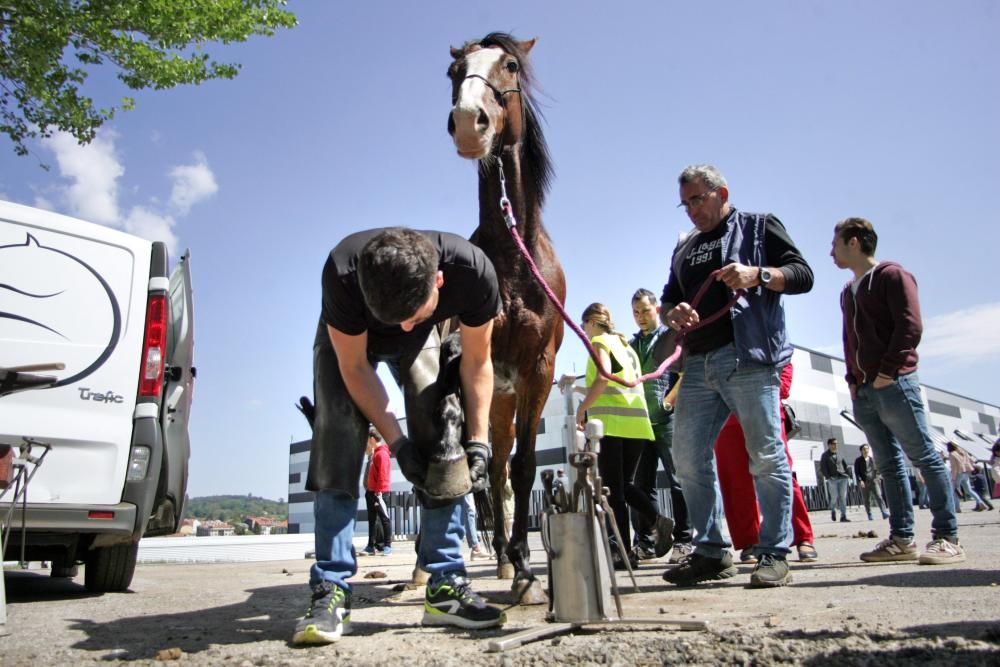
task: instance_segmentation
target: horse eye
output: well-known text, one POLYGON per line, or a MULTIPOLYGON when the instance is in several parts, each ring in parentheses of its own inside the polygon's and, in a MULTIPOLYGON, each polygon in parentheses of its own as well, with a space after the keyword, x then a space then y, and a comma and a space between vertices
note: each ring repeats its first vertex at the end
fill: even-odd
POLYGON ((506 68, 508 72, 512 73, 516 73, 519 69, 519 65, 517 61, 511 60, 506 63, 506 68))

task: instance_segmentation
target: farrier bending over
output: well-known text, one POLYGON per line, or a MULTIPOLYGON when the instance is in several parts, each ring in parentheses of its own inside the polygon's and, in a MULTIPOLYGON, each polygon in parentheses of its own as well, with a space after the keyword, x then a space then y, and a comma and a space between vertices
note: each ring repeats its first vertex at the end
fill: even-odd
POLYGON ((442 232, 391 228, 363 231, 348 236, 332 250, 323 271, 322 315, 314 344, 315 423, 306 489, 315 492, 316 560, 310 571, 311 603, 306 616, 297 623, 293 644, 330 644, 350 631, 351 587, 346 580, 358 571, 352 540, 358 488, 369 421, 383 434, 405 477, 418 488, 424 508, 419 560, 431 576, 426 589, 423 623, 474 628, 492 627, 505 621, 501 610, 488 606, 470 590, 461 553, 463 497, 471 487, 485 485, 489 454, 488 417, 493 387, 491 352, 492 324, 501 307, 497 278, 491 262, 476 246, 458 236, 442 232), (466 442, 457 444, 445 436, 440 417, 446 389, 440 382, 441 341, 436 324, 457 316, 463 350, 459 368, 465 412, 466 442), (403 391, 408 435, 403 434, 375 368, 378 362, 386 362, 403 391))

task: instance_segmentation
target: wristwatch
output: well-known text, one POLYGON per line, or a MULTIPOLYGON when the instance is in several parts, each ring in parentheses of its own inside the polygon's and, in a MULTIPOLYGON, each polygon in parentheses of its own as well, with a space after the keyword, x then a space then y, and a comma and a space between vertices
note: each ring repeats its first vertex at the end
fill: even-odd
POLYGON ((772 274, 768 269, 763 267, 759 267, 758 272, 758 280, 761 285, 766 287, 772 279, 772 274))

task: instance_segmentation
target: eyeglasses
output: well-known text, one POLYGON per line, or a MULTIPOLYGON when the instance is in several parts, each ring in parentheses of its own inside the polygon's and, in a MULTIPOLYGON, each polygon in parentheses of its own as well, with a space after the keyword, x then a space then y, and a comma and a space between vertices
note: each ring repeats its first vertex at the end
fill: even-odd
POLYGON ((700 206, 707 198, 711 194, 719 188, 715 187, 703 193, 693 196, 687 200, 682 200, 677 206, 677 208, 683 208, 688 209, 700 206))

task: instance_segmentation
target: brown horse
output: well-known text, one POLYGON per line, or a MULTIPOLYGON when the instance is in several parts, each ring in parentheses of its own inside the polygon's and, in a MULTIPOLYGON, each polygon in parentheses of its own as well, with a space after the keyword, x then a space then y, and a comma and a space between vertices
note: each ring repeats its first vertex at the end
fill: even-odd
POLYGON ((541 218, 541 210, 553 171, 531 91, 532 78, 527 56, 536 40, 521 42, 504 33, 492 33, 481 39, 450 50, 454 60, 447 71, 452 83, 453 104, 447 125, 460 157, 478 161, 479 225, 470 239, 492 259, 499 280, 504 310, 495 321, 492 341, 495 383, 490 415, 493 455, 490 473, 495 530, 493 541, 498 558, 498 577, 515 579, 511 590, 522 604, 543 604, 545 596, 530 570, 527 531, 529 499, 535 476, 535 439, 542 411, 552 385, 555 357, 563 337, 563 322, 534 277, 509 232, 500 203, 502 194, 508 196, 518 230, 540 271, 560 301, 565 301, 565 277, 541 218), (506 479, 505 465, 514 445, 516 431, 517 448, 510 465, 515 508, 509 545, 504 530, 502 492, 506 479))

